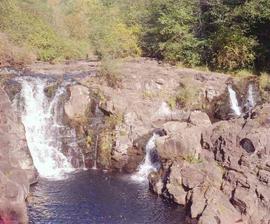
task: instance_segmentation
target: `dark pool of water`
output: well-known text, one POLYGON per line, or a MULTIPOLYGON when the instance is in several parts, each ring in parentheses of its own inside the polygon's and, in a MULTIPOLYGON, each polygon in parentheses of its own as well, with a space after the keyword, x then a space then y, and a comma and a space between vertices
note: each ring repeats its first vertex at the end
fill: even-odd
POLYGON ((50 181, 43 179, 36 185, 32 189, 32 194, 29 200, 28 207, 30 223, 41 224, 98 224, 184 224, 184 212, 182 208, 166 201, 149 192, 147 184, 139 184, 134 182, 127 176, 110 174, 99 171, 95 171, 91 170, 70 175, 66 180, 56 181, 50 181))

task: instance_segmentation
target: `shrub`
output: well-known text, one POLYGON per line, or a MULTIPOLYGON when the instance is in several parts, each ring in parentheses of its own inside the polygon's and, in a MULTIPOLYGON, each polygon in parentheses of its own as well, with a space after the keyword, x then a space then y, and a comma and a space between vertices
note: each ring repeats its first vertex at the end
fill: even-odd
POLYGON ((21 66, 32 63, 35 59, 35 55, 25 47, 20 47, 16 46, 12 43, 10 41, 6 35, 2 33, 0 33, 0 66, 8 65, 12 65, 21 66))
POLYGON ((202 163, 203 162, 201 158, 198 158, 198 156, 191 154, 190 154, 186 156, 185 155, 184 160, 191 164, 195 164, 202 163))
POLYGON ((260 92, 261 90, 261 95, 263 100, 269 102, 270 100, 269 94, 270 90, 270 75, 267 73, 262 73, 260 76, 259 82, 260 92))
POLYGON ((221 70, 232 71, 245 68, 252 67, 255 59, 255 55, 254 48, 256 45, 256 41, 251 37, 246 37, 243 32, 237 30, 233 31, 225 29, 220 29, 209 41, 212 54, 211 55, 212 59, 210 63, 211 63, 213 68, 216 68, 221 70))
POLYGON ((101 58, 108 57, 115 58, 131 56, 138 55, 140 54, 140 50, 137 44, 137 38, 136 34, 137 30, 136 27, 128 27, 122 20, 117 7, 109 6, 105 7, 100 1, 96 1, 92 0, 92 5, 89 6, 90 17, 88 18, 90 29, 89 37, 92 44, 95 48, 96 52, 101 58))
POLYGON ((111 58, 104 58, 101 60, 100 73, 100 74, 105 80, 109 86, 115 88, 120 86, 122 81, 121 76, 119 69, 119 61, 116 60, 111 58))
POLYGON ((167 102, 172 109, 179 107, 190 109, 199 109, 196 107, 200 107, 202 106, 197 104, 199 104, 199 89, 194 86, 191 86, 190 83, 186 82, 188 83, 185 85, 181 84, 181 85, 179 89, 176 94, 176 95, 170 97, 167 102))
POLYGON ((266 91, 270 91, 270 75, 266 73, 262 73, 260 76, 259 82, 260 88, 261 90, 266 91))

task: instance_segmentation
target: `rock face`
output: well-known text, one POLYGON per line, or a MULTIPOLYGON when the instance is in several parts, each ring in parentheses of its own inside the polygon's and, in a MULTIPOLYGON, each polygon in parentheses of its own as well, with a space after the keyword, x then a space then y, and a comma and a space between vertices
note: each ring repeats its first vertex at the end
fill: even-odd
POLYGON ((28 149, 25 137, 24 128, 14 113, 11 103, 7 95, 0 86, 0 163, 0 222, 9 223, 27 223, 27 215, 25 203, 25 200, 29 192, 29 185, 36 181, 36 173, 29 150, 28 149))
POLYGON ((191 218, 196 219, 200 224, 219 223, 255 223, 262 224, 270 222, 270 206, 269 195, 270 173, 269 165, 270 158, 269 133, 270 121, 269 123, 270 105, 266 104, 261 107, 254 110, 252 118, 245 120, 241 118, 233 120, 218 122, 212 125, 206 120, 206 114, 198 116, 198 121, 192 121, 194 115, 190 115, 189 122, 169 122, 164 125, 168 135, 157 140, 158 150, 160 156, 163 164, 163 168, 159 173, 159 179, 155 175, 155 181, 150 181, 153 190, 162 195, 171 198, 178 204, 184 205, 188 208, 191 218), (163 184, 162 191, 158 190, 161 180, 163 184), (200 118, 205 116, 205 120, 200 118))
POLYGON ((88 88, 81 85, 74 85, 69 87, 70 96, 68 101, 65 104, 64 108, 65 112, 69 119, 77 121, 80 120, 84 119, 88 109, 90 108, 91 101, 89 95, 89 90, 88 88))

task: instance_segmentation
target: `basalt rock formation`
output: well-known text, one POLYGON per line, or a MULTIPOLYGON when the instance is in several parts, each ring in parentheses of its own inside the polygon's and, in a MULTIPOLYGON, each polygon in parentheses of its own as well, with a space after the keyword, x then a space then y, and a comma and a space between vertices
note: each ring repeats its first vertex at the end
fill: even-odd
POLYGON ((157 148, 162 161, 163 167, 158 174, 150 174, 149 179, 153 190, 157 193, 166 197, 172 198, 176 203, 186 206, 189 212, 191 218, 196 219, 200 224, 235 223, 269 223, 270 219, 269 184, 270 177, 269 162, 270 157, 269 146, 269 121, 270 105, 266 104, 255 109, 252 117, 245 120, 241 118, 227 121, 222 121, 212 124, 208 122, 205 114, 205 119, 198 118, 203 125, 199 123, 195 125, 190 122, 175 122, 172 124, 165 124, 165 130, 172 127, 174 131, 167 130, 168 135, 157 140, 157 148))

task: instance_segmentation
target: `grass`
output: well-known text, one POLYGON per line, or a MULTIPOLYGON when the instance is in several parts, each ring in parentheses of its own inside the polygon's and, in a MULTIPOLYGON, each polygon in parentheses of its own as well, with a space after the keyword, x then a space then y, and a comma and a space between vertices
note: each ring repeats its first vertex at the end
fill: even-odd
POLYGON ((239 70, 233 73, 233 76, 240 78, 248 78, 254 76, 254 73, 250 70, 246 69, 243 69, 239 70))
POLYGON ((198 158, 194 155, 190 154, 186 156, 185 155, 184 160, 191 164, 198 164, 203 162, 201 158, 198 158))
POLYGON ((168 105, 172 108, 170 109, 181 108, 179 107, 190 109, 196 108, 199 106, 197 102, 198 102, 199 94, 199 89, 194 86, 190 85, 191 82, 185 82, 189 84, 185 85, 181 85, 179 89, 176 94, 170 97, 169 98, 167 101, 168 105))

